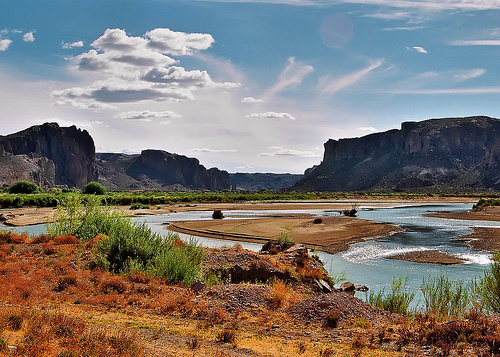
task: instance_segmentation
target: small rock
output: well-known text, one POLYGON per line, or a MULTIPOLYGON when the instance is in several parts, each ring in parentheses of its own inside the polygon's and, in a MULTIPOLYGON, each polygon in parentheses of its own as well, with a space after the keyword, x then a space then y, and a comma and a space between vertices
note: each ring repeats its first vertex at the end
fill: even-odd
POLYGON ((341 284, 340 289, 341 290, 345 292, 351 292, 355 290, 355 285, 353 283, 349 282, 343 282, 345 283, 341 284))
POLYGON ((355 290, 358 291, 365 292, 369 290, 370 289, 366 286, 362 285, 355 285, 355 290))
POLYGON ((206 289, 206 284, 203 282, 199 280, 192 283, 194 284, 191 285, 191 289, 194 293, 198 293, 204 289, 205 287, 206 289))

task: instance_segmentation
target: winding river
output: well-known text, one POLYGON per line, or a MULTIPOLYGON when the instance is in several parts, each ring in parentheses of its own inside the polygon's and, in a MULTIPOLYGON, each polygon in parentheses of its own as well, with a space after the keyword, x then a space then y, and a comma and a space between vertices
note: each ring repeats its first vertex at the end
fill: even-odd
MULTIPOLYGON (((451 239, 471 232, 471 227, 500 227, 500 222, 460 220, 424 217, 425 213, 445 211, 465 211, 471 208, 471 204, 410 204, 392 208, 380 207, 376 205, 360 210, 358 217, 374 221, 392 223, 400 226, 405 230, 389 237, 351 245, 349 250, 333 255, 321 252, 317 253, 332 276, 343 272, 349 281, 368 286, 374 292, 388 286, 394 276, 407 276, 408 286, 418 294, 414 304, 419 304, 419 288, 425 278, 441 273, 446 273, 450 279, 458 279, 467 282, 482 276, 484 271, 491 262, 489 253, 473 250, 461 243, 451 239), (385 258, 391 255, 429 249, 440 249, 466 260, 466 264, 446 266, 408 262, 385 258)), ((165 224, 172 221, 211 219, 212 211, 192 211, 139 217, 138 220, 149 225, 154 232, 165 234, 165 224)), ((262 211, 258 210, 224 211, 225 219, 255 218, 263 214, 296 213, 309 213, 319 216, 339 215, 333 203, 332 209, 324 210, 262 211)), ((236 244, 233 241, 196 237, 203 246, 214 247, 236 244)), ((44 224, 19 229, 31 234, 42 233, 45 229, 44 224)), ((245 249, 259 250, 262 245, 250 243, 241 243, 245 249)), ((190 236, 180 234, 184 239, 190 236)))

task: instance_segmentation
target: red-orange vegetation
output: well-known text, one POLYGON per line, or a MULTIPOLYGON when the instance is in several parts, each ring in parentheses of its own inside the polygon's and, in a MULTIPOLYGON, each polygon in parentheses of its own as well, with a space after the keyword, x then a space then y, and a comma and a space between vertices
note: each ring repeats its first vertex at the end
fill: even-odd
POLYGON ((79 242, 78 238, 72 235, 62 235, 53 238, 54 243, 59 245, 64 244, 78 244, 79 242))

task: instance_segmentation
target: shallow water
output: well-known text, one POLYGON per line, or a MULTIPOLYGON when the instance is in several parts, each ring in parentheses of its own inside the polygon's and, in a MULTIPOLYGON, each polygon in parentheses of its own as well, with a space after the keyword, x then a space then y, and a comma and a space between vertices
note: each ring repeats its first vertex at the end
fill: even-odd
MULTIPOLYGON (((334 255, 321 252, 317 252, 332 276, 344 272, 348 281, 368 286, 372 292, 388 287, 394 276, 407 276, 409 287, 417 293, 413 306, 421 305, 422 295, 418 292, 423 280, 440 273, 446 273, 450 279, 468 282, 483 275, 484 271, 491 262, 489 253, 470 249, 461 242, 452 241, 452 238, 471 233, 471 227, 500 227, 500 222, 472 221, 422 217, 425 213, 445 211, 465 211, 471 208, 472 204, 437 204, 435 205, 407 205, 394 208, 385 208, 374 205, 357 213, 360 218, 381 222, 393 223, 402 227, 404 231, 388 237, 352 245, 347 251, 334 255), (395 260, 386 258, 391 255, 420 250, 440 249, 468 261, 467 264, 448 266, 415 263, 395 260)), ((193 211, 140 217, 135 219, 149 225, 153 231, 162 234, 167 234, 165 227, 168 222, 187 220, 211 220, 212 211, 193 211)), ((224 211, 225 219, 256 218, 263 214, 298 213, 309 213, 319 216, 339 215, 337 211, 333 208, 328 210, 263 211, 259 210, 224 211)), ((201 245, 209 247, 232 246, 235 241, 196 237, 201 245)), ((46 225, 37 225, 17 229, 32 234, 44 233, 46 225)), ((257 251, 261 248, 261 244, 239 243, 245 248, 257 251)), ((190 235, 180 235, 185 239, 189 239, 190 235)), ((358 296, 363 298, 364 293, 358 296)))

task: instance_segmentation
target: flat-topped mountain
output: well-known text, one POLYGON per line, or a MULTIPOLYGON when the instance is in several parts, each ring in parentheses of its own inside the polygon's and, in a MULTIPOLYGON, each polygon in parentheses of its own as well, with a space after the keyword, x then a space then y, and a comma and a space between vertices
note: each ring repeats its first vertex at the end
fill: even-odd
POLYGON ((129 190, 139 189, 144 190, 160 189, 165 190, 181 190, 190 189, 213 190, 230 189, 229 174, 225 171, 215 168, 207 169, 196 159, 160 150, 143 150, 141 154, 129 155, 124 154, 102 153, 96 154, 99 171, 99 181, 104 185, 112 189, 129 190))
POLYGON ((483 116, 476 117, 433 119, 417 122, 403 122, 401 128, 357 138, 334 140, 329 140, 324 144, 325 150, 322 163, 307 172, 304 178, 288 188, 292 190, 315 191, 398 190, 443 191, 473 191, 500 190, 500 120, 483 116))
POLYGON ((16 133, 0 137, 0 166, 3 172, 2 179, 2 184, 9 184, 18 179, 28 179, 44 187, 49 188, 55 185, 65 185, 69 187, 82 187, 90 181, 97 180, 98 174, 95 162, 95 148, 93 140, 87 131, 78 129, 74 126, 68 127, 61 127, 56 123, 46 123, 42 125, 34 126, 16 133))

